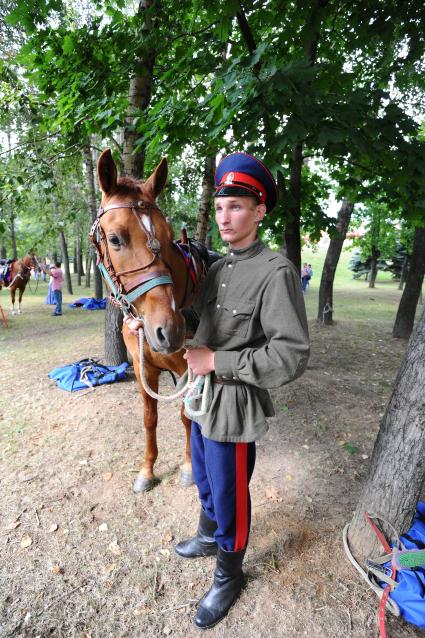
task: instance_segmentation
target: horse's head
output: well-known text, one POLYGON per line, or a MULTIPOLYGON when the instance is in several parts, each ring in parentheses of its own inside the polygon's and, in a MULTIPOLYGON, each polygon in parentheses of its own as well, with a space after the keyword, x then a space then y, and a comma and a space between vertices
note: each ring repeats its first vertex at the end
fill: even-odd
POLYGON ((172 261, 172 231, 155 202, 167 179, 167 160, 163 159, 150 177, 144 183, 128 178, 118 178, 116 166, 109 149, 101 154, 98 163, 98 175, 102 193, 102 199, 97 228, 98 238, 95 242, 100 254, 103 274, 111 287, 116 289, 124 311, 136 317, 144 327, 147 340, 153 350, 163 353, 173 353, 183 346, 185 330, 184 320, 173 295, 172 273, 169 265, 172 261))

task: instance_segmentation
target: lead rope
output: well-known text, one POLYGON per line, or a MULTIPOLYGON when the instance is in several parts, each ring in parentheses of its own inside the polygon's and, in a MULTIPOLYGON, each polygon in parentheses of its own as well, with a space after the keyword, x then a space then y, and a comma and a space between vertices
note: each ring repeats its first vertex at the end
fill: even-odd
POLYGON ((144 389, 148 395, 155 399, 167 402, 171 402, 176 399, 184 396, 185 410, 189 418, 195 418, 203 415, 207 413, 211 400, 211 374, 204 376, 199 374, 194 380, 192 371, 189 365, 187 372, 188 378, 186 384, 177 392, 168 396, 161 395, 153 391, 149 386, 145 377, 144 368, 144 332, 141 326, 138 331, 139 347, 139 368, 141 381, 144 389), (200 410, 196 411, 191 409, 191 402, 202 397, 200 410))

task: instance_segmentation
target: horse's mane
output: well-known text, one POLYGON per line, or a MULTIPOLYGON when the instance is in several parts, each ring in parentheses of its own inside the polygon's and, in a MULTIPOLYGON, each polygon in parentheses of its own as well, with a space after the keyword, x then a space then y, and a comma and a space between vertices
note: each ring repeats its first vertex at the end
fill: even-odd
POLYGON ((142 182, 134 178, 128 177, 119 177, 118 179, 116 188, 114 189, 114 193, 118 194, 133 196, 139 196, 142 188, 142 182))

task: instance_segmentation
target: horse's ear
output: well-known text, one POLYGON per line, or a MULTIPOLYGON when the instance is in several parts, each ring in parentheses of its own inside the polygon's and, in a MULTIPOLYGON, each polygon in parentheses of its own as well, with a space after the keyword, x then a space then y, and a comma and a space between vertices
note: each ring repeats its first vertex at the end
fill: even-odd
POLYGON ((97 166, 98 177, 100 186, 103 193, 108 194, 117 186, 117 170, 116 165, 112 157, 111 149, 106 149, 101 154, 98 161, 97 166))
POLYGON ((167 158, 163 157, 161 161, 152 174, 146 181, 143 186, 144 192, 151 194, 154 199, 161 193, 166 183, 168 174, 168 165, 167 158))

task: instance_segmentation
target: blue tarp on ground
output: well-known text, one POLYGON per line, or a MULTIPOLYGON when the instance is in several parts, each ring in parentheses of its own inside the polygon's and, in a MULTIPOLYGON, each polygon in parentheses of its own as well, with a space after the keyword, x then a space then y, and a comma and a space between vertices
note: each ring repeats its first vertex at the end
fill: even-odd
POLYGON ((125 379, 128 363, 124 363, 118 366, 109 366, 103 365, 92 359, 84 359, 74 363, 56 368, 47 374, 49 378, 55 380, 60 388, 70 392, 88 388, 88 387, 111 383, 125 379))
POLYGON ((81 298, 70 304, 67 305, 71 308, 82 308, 88 310, 92 310, 105 309, 106 307, 107 298, 106 297, 102 299, 88 298, 81 298))

